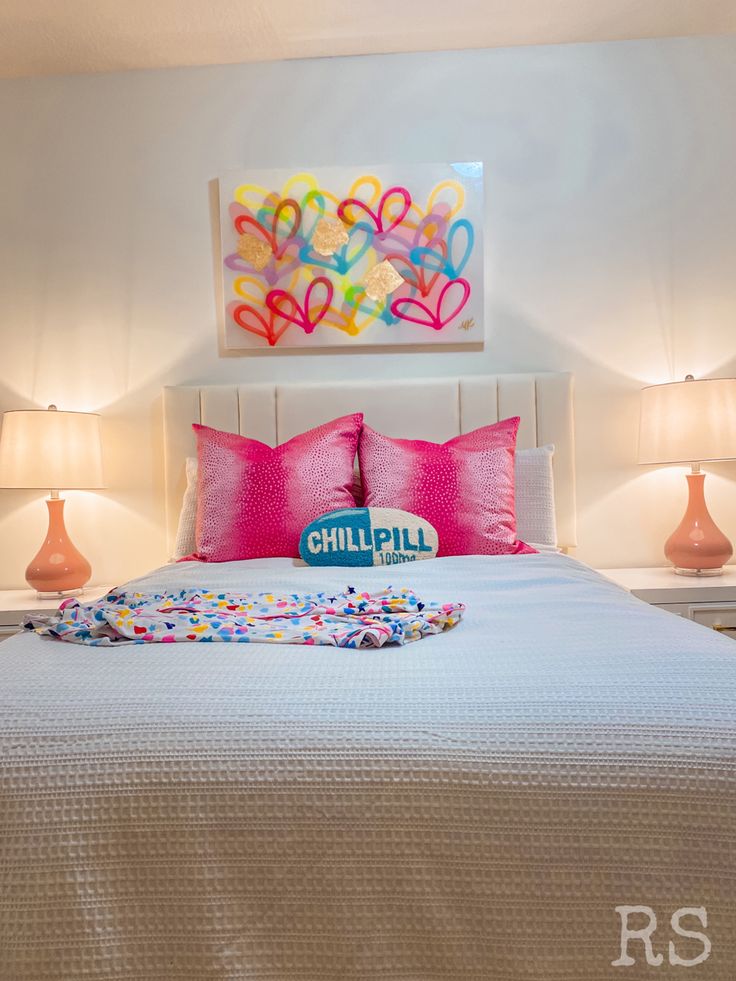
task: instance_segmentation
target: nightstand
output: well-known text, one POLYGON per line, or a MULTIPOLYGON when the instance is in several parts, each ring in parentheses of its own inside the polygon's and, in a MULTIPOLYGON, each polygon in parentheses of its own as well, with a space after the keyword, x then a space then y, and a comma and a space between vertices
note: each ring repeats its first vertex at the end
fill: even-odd
POLYGON ((641 600, 720 631, 736 640, 736 566, 726 566, 722 576, 701 578, 677 575, 669 568, 602 569, 598 571, 604 576, 619 584, 641 600))
MULTIPOLYGON (((30 613, 49 613, 57 610, 64 598, 38 599, 34 590, 28 589, 23 590, 0 590, 0 641, 4 640, 18 632, 24 617, 30 613)), ((92 602, 106 593, 112 587, 105 585, 85 586, 81 595, 76 597, 81 603, 92 602)))

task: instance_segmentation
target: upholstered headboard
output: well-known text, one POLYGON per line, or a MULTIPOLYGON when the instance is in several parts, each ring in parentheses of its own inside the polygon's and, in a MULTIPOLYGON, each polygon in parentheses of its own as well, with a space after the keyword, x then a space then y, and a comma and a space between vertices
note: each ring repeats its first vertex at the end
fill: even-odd
POLYGON ((564 372, 403 380, 244 385, 240 386, 188 386, 164 388, 165 475, 168 546, 173 543, 185 485, 185 458, 196 454, 193 421, 276 445, 299 433, 341 415, 362 410, 368 424, 389 436, 443 441, 507 417, 519 415, 521 420, 517 446, 527 448, 553 443, 558 537, 561 548, 576 545, 574 435, 571 375, 564 372))

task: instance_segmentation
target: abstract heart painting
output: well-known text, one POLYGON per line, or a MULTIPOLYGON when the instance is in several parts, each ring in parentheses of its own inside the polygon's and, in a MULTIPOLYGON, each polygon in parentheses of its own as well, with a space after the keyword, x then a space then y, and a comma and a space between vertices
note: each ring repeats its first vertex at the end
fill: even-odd
POLYGON ((480 162, 368 167, 326 167, 307 171, 269 170, 230 174, 219 179, 225 318, 225 350, 244 351, 260 348, 359 347, 380 345, 483 344, 483 168, 480 162))

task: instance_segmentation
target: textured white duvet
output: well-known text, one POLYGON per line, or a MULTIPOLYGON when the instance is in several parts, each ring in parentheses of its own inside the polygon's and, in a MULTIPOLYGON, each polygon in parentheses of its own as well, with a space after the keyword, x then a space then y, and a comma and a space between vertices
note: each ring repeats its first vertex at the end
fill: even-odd
POLYGON ((441 558, 397 569, 329 570, 295 568, 289 561, 169 566, 136 583, 157 588, 179 585, 291 591, 408 584, 431 599, 467 602, 467 617, 455 630, 408 646, 371 651, 275 646, 161 645, 115 650, 89 649, 28 635, 0 644, 0 978, 4 981, 158 981, 228 979, 268 981, 603 981, 640 978, 731 981, 736 977, 736 643, 639 602, 577 562, 559 555, 441 558), (659 919, 653 947, 665 957, 661 968, 644 968, 641 943, 630 945, 638 965, 617 969, 620 903, 650 905, 659 919), (669 917, 682 906, 706 906, 712 956, 697 968, 668 967, 667 942, 674 939, 683 958, 703 950, 670 934, 669 917))

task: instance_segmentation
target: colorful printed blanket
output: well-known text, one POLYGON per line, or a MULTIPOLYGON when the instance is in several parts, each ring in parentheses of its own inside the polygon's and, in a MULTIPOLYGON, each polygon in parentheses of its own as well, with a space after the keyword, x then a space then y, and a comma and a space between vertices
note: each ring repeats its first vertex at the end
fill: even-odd
POLYGON ((327 645, 349 648, 380 647, 386 644, 405 644, 452 627, 464 616, 464 604, 423 602, 409 589, 386 589, 373 595, 350 586, 342 593, 331 596, 325 593, 277 595, 271 593, 245 594, 188 589, 163 593, 143 593, 114 590, 93 603, 83 605, 73 598, 65 601, 53 616, 30 615, 24 622, 25 628, 60 640, 93 646, 178 642, 210 642, 327 645))

